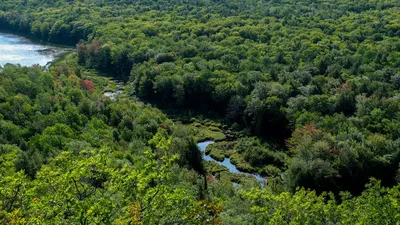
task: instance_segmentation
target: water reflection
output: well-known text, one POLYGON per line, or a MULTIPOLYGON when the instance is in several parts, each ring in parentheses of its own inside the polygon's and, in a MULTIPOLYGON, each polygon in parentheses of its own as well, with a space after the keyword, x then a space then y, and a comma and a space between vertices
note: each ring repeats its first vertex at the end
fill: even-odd
POLYGON ((52 46, 36 44, 22 37, 15 35, 0 33, 0 65, 4 66, 4 65, 8 63, 15 64, 19 64, 23 66, 30 66, 38 64, 42 66, 46 66, 60 55, 67 50, 62 48, 52 46))

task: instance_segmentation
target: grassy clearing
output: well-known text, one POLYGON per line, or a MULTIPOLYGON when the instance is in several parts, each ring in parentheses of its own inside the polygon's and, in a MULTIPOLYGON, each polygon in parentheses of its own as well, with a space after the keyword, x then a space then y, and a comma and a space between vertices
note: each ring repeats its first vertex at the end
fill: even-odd
POLYGON ((231 141, 232 142, 225 141, 221 141, 223 142, 217 142, 208 146, 205 152, 212 157, 218 161, 223 161, 225 157, 226 158, 230 158, 231 154, 233 153, 233 149, 235 144, 235 142, 231 141))
POLYGON ((225 167, 218 164, 214 162, 208 161, 204 161, 205 167, 209 174, 213 176, 213 178, 222 181, 229 182, 233 182, 237 183, 241 185, 245 185, 250 187, 254 187, 259 186, 259 182, 257 181, 255 177, 251 176, 252 175, 236 174, 230 173, 228 169, 225 167))
POLYGON ((194 136, 197 142, 205 141, 206 140, 221 141, 225 139, 226 137, 221 128, 222 127, 220 124, 210 121, 206 121, 204 122, 194 122, 188 125, 193 131, 194 136))

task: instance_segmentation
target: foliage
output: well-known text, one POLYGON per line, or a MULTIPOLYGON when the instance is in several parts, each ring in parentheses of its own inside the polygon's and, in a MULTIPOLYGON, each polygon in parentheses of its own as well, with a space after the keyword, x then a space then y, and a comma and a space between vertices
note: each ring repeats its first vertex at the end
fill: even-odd
POLYGON ((18 33, 45 42, 76 46, 76 52, 46 71, 37 66, 29 68, 9 64, 0 69, 0 224, 46 223, 67 224, 221 224, 396 224, 399 219, 399 182, 400 144, 399 128, 400 49, 399 2, 394 0, 365 0, 355 1, 337 0, 195 1, 71 0, 4 0, 0 6, 0 30, 18 33), (233 175, 213 163, 203 161, 195 142, 203 140, 217 141, 206 151, 218 159, 229 157, 239 169, 270 175, 269 186, 263 190, 250 188, 257 185, 245 176, 233 175), (109 82, 91 75, 102 73, 126 81, 127 94, 114 101, 101 94, 109 82), (188 126, 173 122, 159 110, 128 97, 132 96, 168 111, 217 119, 217 122, 193 120, 188 126), (370 182, 371 176, 381 180, 382 185, 374 180, 370 182), (232 136, 231 129, 241 132, 232 136))
POLYGON ((251 212, 254 224, 397 224, 400 211, 398 204, 398 197, 399 185, 391 189, 381 187, 380 183, 373 179, 372 182, 367 185, 367 189, 358 197, 352 197, 347 193, 342 193, 342 198, 340 202, 336 201, 333 195, 327 194, 318 195, 313 191, 309 191, 302 189, 299 190, 293 195, 287 192, 283 192, 279 194, 275 194, 268 190, 256 190, 246 191, 242 193, 244 198, 251 200, 251 212))
MULTIPOLYGON (((30 68, 7 65, 0 71, 1 87, 8 89, 7 95, 0 104, 1 122, 2 127, 0 151, 0 170, 2 178, 0 184, 1 223, 9 224, 40 223, 74 224, 125 223, 131 221, 146 224, 160 223, 164 224, 179 223, 198 224, 212 218, 217 221, 219 209, 215 212, 198 206, 198 202, 204 191, 191 188, 181 176, 191 171, 182 168, 195 169, 200 175, 204 173, 200 154, 191 135, 182 127, 175 126, 160 111, 128 99, 113 101, 106 97, 92 85, 88 88, 81 84, 86 82, 70 72, 72 68, 65 73, 58 74, 59 66, 53 67, 50 72, 44 72, 37 68, 30 68), (20 90, 13 88, 19 80, 32 81, 30 88, 36 90, 34 94, 27 96, 20 90), (52 80, 51 85, 44 85, 40 82, 33 82, 46 79, 49 75, 52 80), (35 72, 35 76, 27 75, 35 72), (198 216, 192 217, 193 212, 198 216)), ((200 177, 196 175, 194 179, 194 186, 202 186, 200 177)), ((208 200, 209 207, 213 207, 214 203, 208 200)))

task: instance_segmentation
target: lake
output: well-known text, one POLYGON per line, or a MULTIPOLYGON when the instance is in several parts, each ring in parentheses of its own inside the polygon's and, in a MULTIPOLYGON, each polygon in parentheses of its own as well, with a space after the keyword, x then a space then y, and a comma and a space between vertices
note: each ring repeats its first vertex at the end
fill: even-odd
POLYGON ((45 66, 49 64, 55 59, 62 54, 66 52, 66 49, 58 47, 47 45, 37 44, 25 38, 15 35, 10 34, 0 33, 0 65, 4 66, 5 64, 10 63, 15 64, 19 64, 23 66, 30 66, 38 64, 42 66, 45 66))

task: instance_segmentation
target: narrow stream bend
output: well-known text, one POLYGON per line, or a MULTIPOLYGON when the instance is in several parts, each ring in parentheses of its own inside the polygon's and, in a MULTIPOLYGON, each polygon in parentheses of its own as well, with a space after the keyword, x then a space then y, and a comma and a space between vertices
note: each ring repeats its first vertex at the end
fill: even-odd
POLYGON ((222 162, 216 160, 209 155, 207 155, 205 154, 205 150, 207 146, 214 143, 213 141, 205 141, 203 142, 199 142, 197 145, 199 149, 203 152, 203 159, 207 161, 212 161, 227 168, 232 173, 237 174, 250 175, 256 178, 260 183, 261 187, 264 187, 267 181, 267 178, 264 178, 260 175, 256 173, 255 174, 243 172, 237 169, 236 166, 231 163, 229 158, 225 158, 222 162))

